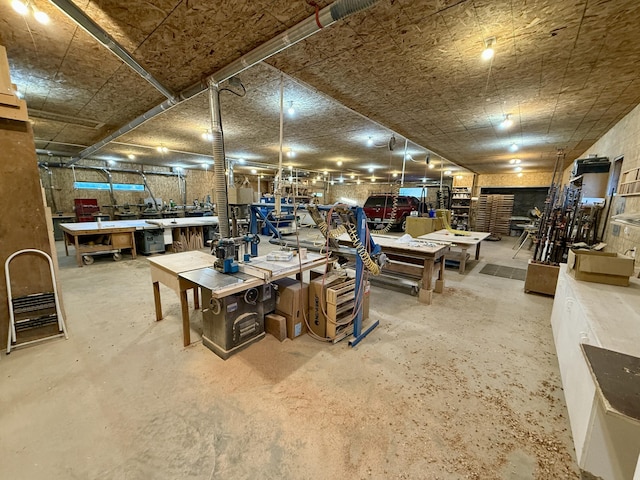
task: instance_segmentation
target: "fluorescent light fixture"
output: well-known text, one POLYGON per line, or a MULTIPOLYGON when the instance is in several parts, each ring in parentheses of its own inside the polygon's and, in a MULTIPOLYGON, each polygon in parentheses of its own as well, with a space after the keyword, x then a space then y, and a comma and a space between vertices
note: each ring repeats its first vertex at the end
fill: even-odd
POLYGON ((510 151, 514 152, 518 151, 519 147, 516 143, 512 143, 510 147, 509 146, 510 151))
POLYGON ((494 50, 493 46, 494 46, 496 42, 496 38, 494 37, 490 37, 484 40, 484 47, 485 47, 481 55, 481 58, 486 61, 491 60, 494 56, 494 50))
POLYGON ((135 160, 136 156, 133 154, 128 154, 127 157, 130 160, 135 160))
POLYGON ((251 169, 251 174, 255 174, 253 175, 257 174, 257 170, 255 169, 251 169))
POLYGON ((28 12, 28 8, 26 4, 19 0, 13 0, 11 4, 13 9, 18 13, 21 15, 26 15, 28 12))
POLYGON ((44 24, 48 24, 50 20, 48 15, 44 12, 37 10, 34 9, 34 17, 39 23, 44 24))

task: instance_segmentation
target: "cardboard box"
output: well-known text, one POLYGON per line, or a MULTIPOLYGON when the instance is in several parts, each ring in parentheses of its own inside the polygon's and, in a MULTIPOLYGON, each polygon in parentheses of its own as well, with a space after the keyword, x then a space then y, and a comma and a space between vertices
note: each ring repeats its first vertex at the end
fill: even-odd
POLYGON ((634 274, 634 259, 630 257, 624 256, 616 253, 587 250, 570 250, 568 256, 568 272, 577 280, 600 283, 622 286, 629 286, 629 277, 634 274))
POLYGON ((410 216, 406 218, 406 227, 405 232, 415 238, 444 228, 442 218, 418 217, 412 217, 410 216))
POLYGON ((309 326, 314 333, 322 338, 326 338, 327 333, 326 328, 326 317, 324 313, 327 309, 326 294, 327 288, 342 283, 346 280, 346 275, 342 273, 329 272, 326 276, 313 279, 309 285, 309 326))
POLYGON ((548 265, 544 264, 536 263, 529 261, 524 289, 525 293, 539 293, 554 296, 557 284, 559 270, 559 266, 548 265))
POLYGON ((276 313, 286 318, 287 332, 287 337, 293 339, 307 332, 306 324, 303 318, 308 317, 308 307, 309 285, 305 283, 301 285, 299 280, 289 278, 285 278, 273 282, 277 288, 276 301, 276 313))
POLYGON ((287 338, 294 339, 306 333, 307 333, 308 329, 304 317, 297 318, 293 318, 293 316, 288 314, 282 314, 286 321, 287 338))
POLYGON ((283 341, 287 336, 287 322, 284 316, 272 313, 265 316, 265 328, 266 332, 276 337, 279 341, 283 341))

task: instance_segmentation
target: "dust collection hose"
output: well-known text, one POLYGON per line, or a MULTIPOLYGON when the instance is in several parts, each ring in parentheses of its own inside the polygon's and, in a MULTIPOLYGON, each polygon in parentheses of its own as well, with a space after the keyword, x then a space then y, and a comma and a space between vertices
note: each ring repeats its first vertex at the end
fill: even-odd
MULTIPOLYGON (((399 186, 397 186, 393 196, 392 205, 391 216, 390 214, 389 222, 386 227, 379 231, 379 233, 384 234, 389 232, 395 221, 397 211, 399 192, 399 186)), ((385 207, 386 210, 386 204, 385 207)))
POLYGON ((341 225, 333 229, 329 230, 328 224, 326 222, 318 212, 317 208, 309 206, 308 205, 307 210, 314 221, 325 237, 337 238, 342 234, 346 232, 344 225, 341 225))
POLYGON ((374 275, 379 275, 381 271, 380 268, 371 257, 362 243, 357 234, 356 227, 352 222, 349 222, 347 226, 347 231, 351 240, 356 251, 360 257, 365 267, 374 275))
POLYGON ((330 5, 330 10, 331 16, 334 21, 337 21, 350 15, 370 7, 377 3, 380 0, 339 0, 330 5))

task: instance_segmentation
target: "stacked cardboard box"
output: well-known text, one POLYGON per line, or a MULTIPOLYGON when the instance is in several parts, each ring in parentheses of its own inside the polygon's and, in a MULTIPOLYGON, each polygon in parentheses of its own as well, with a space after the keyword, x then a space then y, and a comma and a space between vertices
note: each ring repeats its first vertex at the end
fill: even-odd
POLYGON ((615 253, 589 250, 579 250, 570 250, 568 256, 568 273, 574 276, 577 280, 600 283, 623 286, 629 286, 629 277, 634 274, 634 262, 633 258, 615 253))
POLYGON ((303 284, 298 280, 289 278, 285 278, 273 282, 277 289, 276 306, 276 313, 286 318, 287 337, 293 339, 307 332, 305 320, 308 316, 308 307, 309 285, 303 284))

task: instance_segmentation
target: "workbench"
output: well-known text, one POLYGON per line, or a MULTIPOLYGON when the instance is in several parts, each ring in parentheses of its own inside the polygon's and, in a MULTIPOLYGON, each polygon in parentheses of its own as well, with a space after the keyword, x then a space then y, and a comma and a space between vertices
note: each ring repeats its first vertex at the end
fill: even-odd
POLYGON ((459 260, 459 273, 462 274, 466 271, 466 261, 470 256, 467 251, 470 247, 476 246, 475 259, 479 259, 480 248, 481 242, 491 235, 491 233, 483 232, 467 231, 468 235, 456 235, 444 229, 417 237, 420 239, 438 242, 447 242, 453 247, 459 247, 461 251, 452 250, 447 256, 447 260, 459 260))
MULTIPOLYGON (((418 290, 418 298, 421 303, 432 304, 432 292, 442 293, 444 288, 444 273, 445 257, 449 255, 450 247, 448 243, 433 242, 416 239, 409 243, 403 243, 398 241, 400 237, 388 235, 371 234, 371 238, 378 245, 390 261, 383 268, 383 274, 392 274, 396 279, 398 275, 411 277, 420 279, 418 290), (435 263, 440 259, 440 267, 438 273, 438 280, 433 288, 433 276, 435 268, 435 263)), ((352 243, 348 234, 344 233, 337 237, 338 242, 343 245, 352 247, 352 243)))
POLYGON ((265 256, 252 258, 250 262, 239 264, 241 272, 230 274, 220 273, 212 267, 216 257, 200 251, 170 254, 160 257, 149 258, 156 313, 156 320, 162 320, 162 313, 159 284, 162 283, 176 291, 180 299, 184 346, 190 345, 189 310, 187 291, 193 288, 194 300, 194 308, 199 309, 199 299, 198 288, 205 288, 211 291, 213 298, 220 298, 263 285, 281 278, 300 274, 304 271, 316 268, 324 265, 326 261, 325 256, 309 253, 306 259, 301 261, 301 267, 297 256, 288 262, 274 261, 268 261, 265 256))
POLYGON ((418 298, 421 303, 431 305, 433 292, 442 293, 444 289, 444 276, 445 258, 449 253, 449 244, 414 240, 409 243, 398 242, 398 237, 383 235, 371 235, 373 240, 382 250, 390 261, 382 270, 408 275, 417 276, 422 279, 418 292, 418 298), (433 288, 433 276, 435 268, 435 263, 440 260, 440 267, 438 271, 438 279, 433 288))
MULTIPOLYGON (((89 255, 97 253, 118 253, 123 249, 131 249, 132 258, 136 258, 136 248, 134 235, 135 227, 127 226, 108 226, 105 224, 100 225, 95 222, 82 222, 78 223, 69 223, 59 225, 64 234, 65 255, 69 256, 68 245, 75 245, 76 260, 79 267, 83 267, 83 255, 89 255)), ((114 255, 114 259, 119 258, 114 255)))
POLYGON ((568 273, 566 264, 561 263, 552 311, 551 324, 562 383, 578 465, 583 470, 598 478, 606 480, 640 478, 640 314, 640 281, 632 276, 630 285, 626 287, 579 281, 568 273))

